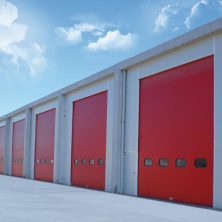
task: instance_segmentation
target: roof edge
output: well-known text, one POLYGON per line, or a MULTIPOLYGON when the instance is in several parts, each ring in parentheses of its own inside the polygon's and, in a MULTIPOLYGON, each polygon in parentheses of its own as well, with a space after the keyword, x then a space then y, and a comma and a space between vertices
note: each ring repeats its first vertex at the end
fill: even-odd
POLYGON ((71 91, 74 91, 85 86, 100 80, 107 78, 116 72, 130 68, 137 65, 148 61, 162 55, 178 49, 185 46, 189 44, 195 43, 197 41, 217 34, 222 33, 222 17, 200 27, 172 39, 153 48, 147 50, 143 52, 124 60, 90 76, 83 79, 67 86, 37 100, 26 105, 7 114, 0 117, 0 121, 3 121, 10 116, 14 116, 23 112, 27 109, 32 108, 40 104, 42 104, 54 99, 62 94, 66 94, 71 91))

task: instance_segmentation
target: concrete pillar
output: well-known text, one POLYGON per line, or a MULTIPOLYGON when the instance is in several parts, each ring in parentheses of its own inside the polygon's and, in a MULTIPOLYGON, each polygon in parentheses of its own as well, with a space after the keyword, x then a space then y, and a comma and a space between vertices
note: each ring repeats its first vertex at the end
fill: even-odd
POLYGON ((66 116, 65 105, 65 95, 59 95, 58 100, 58 102, 56 114, 56 123, 55 142, 55 153, 54 158, 55 162, 54 172, 54 182, 57 183, 66 184, 65 181, 64 174, 65 176, 65 162, 64 164, 65 158, 64 160, 65 152, 65 120, 66 116))
POLYGON ((221 34, 214 37, 214 176, 213 183, 214 181, 213 203, 213 207, 222 209, 222 34, 221 34))
POLYGON ((4 174, 7 175, 11 175, 11 148, 10 150, 12 141, 11 126, 11 121, 9 117, 6 119, 5 132, 5 145, 4 160, 5 158, 4 165, 4 174))
POLYGON ((31 178, 30 173, 30 169, 32 166, 30 165, 31 151, 30 153, 31 147, 31 133, 32 115, 32 110, 31 108, 26 110, 25 125, 25 130, 24 147, 24 163, 23 167, 24 177, 27 178, 31 178))
POLYGON ((117 70, 114 75, 114 91, 113 114, 114 112, 113 119, 113 145, 112 150, 113 154, 112 165, 112 192, 122 193, 123 191, 123 185, 124 157, 125 125, 125 107, 126 75, 126 71, 123 71, 117 70))

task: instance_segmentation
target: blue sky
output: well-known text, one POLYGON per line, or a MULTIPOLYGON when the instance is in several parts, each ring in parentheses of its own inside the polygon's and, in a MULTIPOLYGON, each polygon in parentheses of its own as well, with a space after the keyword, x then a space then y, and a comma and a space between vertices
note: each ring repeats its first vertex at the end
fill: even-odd
POLYGON ((0 0, 0 116, 74 82, 84 78, 129 57, 151 48, 176 36, 189 31, 203 24, 222 16, 222 0, 140 0, 59 0, 0 0))

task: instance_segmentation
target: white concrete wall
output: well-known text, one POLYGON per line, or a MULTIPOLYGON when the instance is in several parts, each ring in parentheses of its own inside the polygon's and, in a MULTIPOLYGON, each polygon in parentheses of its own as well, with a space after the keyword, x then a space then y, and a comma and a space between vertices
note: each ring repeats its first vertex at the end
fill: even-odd
POLYGON ((4 125, 6 124, 5 121, 1 121, 0 123, 0 127, 6 126, 4 125))
POLYGON ((213 204, 215 208, 219 208, 222 209, 222 34, 214 37, 214 189, 213 204))

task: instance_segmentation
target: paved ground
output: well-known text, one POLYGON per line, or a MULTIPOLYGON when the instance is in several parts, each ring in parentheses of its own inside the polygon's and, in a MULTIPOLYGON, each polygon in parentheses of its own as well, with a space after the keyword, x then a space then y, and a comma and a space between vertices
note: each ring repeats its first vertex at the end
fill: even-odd
POLYGON ((145 199, 94 191, 78 188, 47 183, 4 176, 0 175, 0 222, 121 222, 192 222, 222 222, 222 211, 216 211, 209 209, 205 209, 180 205, 145 199))

